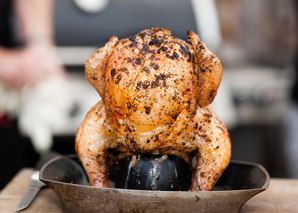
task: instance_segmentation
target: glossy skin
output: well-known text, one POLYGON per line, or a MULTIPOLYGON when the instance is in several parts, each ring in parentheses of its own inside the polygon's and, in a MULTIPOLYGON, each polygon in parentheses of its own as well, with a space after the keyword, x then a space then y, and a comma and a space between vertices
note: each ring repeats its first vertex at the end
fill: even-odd
POLYGON ((150 30, 144 30, 135 36, 117 41, 117 37, 112 37, 109 42, 89 59, 86 64, 86 77, 104 99, 92 108, 79 128, 76 137, 76 151, 86 171, 92 186, 108 187, 108 156, 111 149, 117 150, 120 154, 118 158, 144 153, 159 154, 171 154, 181 157, 191 165, 195 154, 194 173, 191 189, 198 191, 207 191, 211 189, 229 163, 231 152, 231 144, 227 130, 208 105, 213 101, 220 83, 222 74, 222 65, 216 56, 212 54, 193 32, 188 32, 191 44, 172 36, 168 29, 154 28, 150 30))

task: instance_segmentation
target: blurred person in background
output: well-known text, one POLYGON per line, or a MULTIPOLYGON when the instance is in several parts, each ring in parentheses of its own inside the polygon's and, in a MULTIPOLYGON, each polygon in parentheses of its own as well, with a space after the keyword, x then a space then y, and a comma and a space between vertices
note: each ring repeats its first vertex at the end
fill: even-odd
POLYGON ((19 89, 27 85, 33 86, 43 78, 48 75, 57 75, 64 76, 64 69, 59 65, 57 57, 54 52, 53 31, 52 22, 53 4, 52 0, 45 0, 41 1, 37 0, 28 0, 24 1, 20 0, 1 0, 0 15, 1 19, 0 30, 0 80, 8 86, 14 88, 19 89), (16 44, 14 40, 13 30, 17 30, 19 34, 17 38, 23 46, 22 48, 13 48, 16 44), (12 13, 15 12, 17 20, 20 25, 19 29, 11 25, 13 21, 12 13))
MULTIPOLYGON (((18 92, 27 87, 32 88, 47 77, 54 76, 57 78, 66 79, 66 73, 60 64, 55 52, 55 47, 53 39, 53 0, 0 0, 0 87, 9 90, 18 92)), ((38 156, 33 150, 30 141, 22 137, 18 131, 16 120, 9 118, 8 113, 4 110, 0 108, 0 160, 1 164, 0 191, 8 181, 24 166, 33 166, 28 162, 29 156, 35 161, 38 156)), ((0 100, 0 105, 7 101, 1 93, 0 100)))

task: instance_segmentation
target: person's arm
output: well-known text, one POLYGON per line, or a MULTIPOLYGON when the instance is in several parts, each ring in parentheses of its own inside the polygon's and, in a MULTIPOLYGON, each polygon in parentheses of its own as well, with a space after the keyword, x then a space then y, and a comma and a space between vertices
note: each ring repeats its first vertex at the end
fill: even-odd
POLYGON ((15 0, 14 3, 15 11, 19 20, 21 24, 21 38, 28 46, 28 44, 44 42, 52 42, 53 32, 53 9, 54 5, 53 0, 15 0))

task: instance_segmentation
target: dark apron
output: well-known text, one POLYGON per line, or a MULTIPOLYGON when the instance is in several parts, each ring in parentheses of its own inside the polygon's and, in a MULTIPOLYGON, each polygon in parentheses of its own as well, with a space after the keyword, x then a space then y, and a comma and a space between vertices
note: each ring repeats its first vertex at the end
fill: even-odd
POLYGON ((12 26, 10 22, 11 22, 12 18, 12 1, 10 0, 0 0, 0 46, 8 47, 12 47, 13 45, 13 41, 12 26))

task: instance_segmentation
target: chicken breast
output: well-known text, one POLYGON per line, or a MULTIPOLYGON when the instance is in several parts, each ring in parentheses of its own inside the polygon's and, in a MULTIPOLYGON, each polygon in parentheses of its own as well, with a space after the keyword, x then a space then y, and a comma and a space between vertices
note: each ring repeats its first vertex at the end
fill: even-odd
POLYGON ((92 108, 79 128, 76 137, 76 151, 88 175, 91 185, 101 187, 108 187, 108 158, 110 150, 113 149, 119 152, 119 158, 143 153, 160 154, 172 154, 182 158, 191 165, 194 154, 196 159, 191 189, 195 190, 206 191, 210 190, 228 165, 231 154, 231 145, 227 129, 208 105, 213 101, 221 81, 222 73, 222 65, 218 58, 208 50, 205 44, 201 42, 196 34, 190 31, 186 34, 190 37, 188 42, 172 36, 169 29, 155 28, 142 31, 136 35, 118 41, 117 37, 112 37, 108 43, 97 51, 86 63, 85 70, 87 79, 95 88, 103 99, 92 108))

